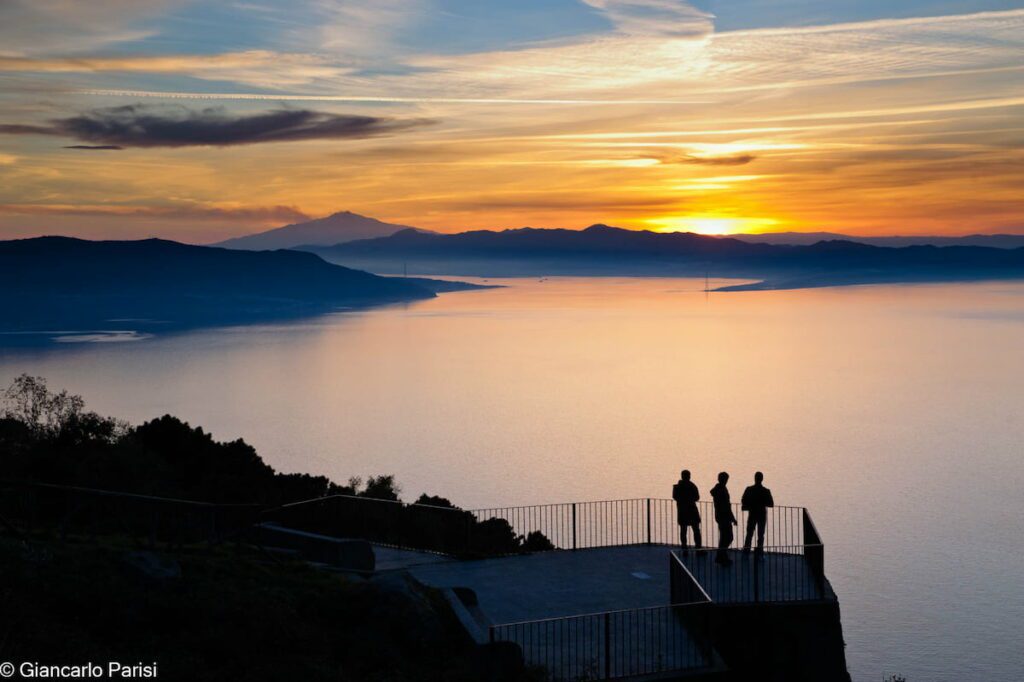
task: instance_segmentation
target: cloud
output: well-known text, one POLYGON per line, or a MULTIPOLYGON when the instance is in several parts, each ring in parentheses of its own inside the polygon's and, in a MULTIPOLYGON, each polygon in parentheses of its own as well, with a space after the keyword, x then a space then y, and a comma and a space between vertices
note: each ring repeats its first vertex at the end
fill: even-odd
POLYGON ((62 148, 66 149, 89 150, 121 150, 125 148, 118 145, 67 145, 62 148))
POLYGON ((684 204, 677 192, 663 195, 630 196, 626 195, 596 198, 589 192, 564 191, 538 192, 511 195, 495 193, 483 193, 467 199, 443 200, 437 202, 438 207, 448 210, 469 210, 473 211, 490 209, 507 210, 562 210, 571 209, 594 212, 648 213, 681 208, 684 204))
POLYGON ((17 124, 0 124, 0 134, 23 135, 32 135, 36 134, 41 135, 52 134, 50 126, 44 126, 17 124))
POLYGON ((0 125, 0 133, 18 135, 49 135, 73 138, 90 147, 156 147, 231 146, 273 142, 340 139, 360 139, 381 136, 426 125, 430 122, 422 119, 398 120, 382 117, 328 113, 302 109, 281 109, 249 115, 236 115, 216 106, 195 111, 182 107, 156 107, 137 104, 95 109, 76 116, 52 120, 46 126, 14 124, 0 125))
MULTIPOLYGON (((353 2, 349 0, 314 0, 313 7, 319 22, 319 47, 323 50, 346 55, 362 57, 378 63, 397 51, 401 52, 401 46, 396 44, 403 30, 420 19, 429 9, 426 0, 374 0, 370 2, 353 2)), ((309 36, 304 34, 299 37, 304 42, 309 41, 309 36)))
MULTIPOLYGON (((825 111, 851 102, 830 96, 842 88, 865 83, 886 96, 877 98, 880 110, 928 99, 946 79, 963 78, 962 99, 977 99, 985 92, 1013 85, 1024 70, 1019 58, 1024 32, 1024 10, 832 25, 712 33, 711 19, 691 6, 675 0, 585 0, 613 23, 615 30, 482 52, 409 52, 388 47, 389 42, 375 43, 378 57, 387 59, 388 69, 363 57, 339 57, 343 50, 317 55, 280 54, 281 66, 242 66, 246 59, 262 65, 259 53, 230 53, 203 58, 219 60, 200 67, 199 63, 151 60, 152 68, 188 67, 192 76, 258 83, 316 82, 315 90, 280 98, 449 104, 566 103, 675 106, 715 103, 733 115, 755 100, 737 94, 752 91, 775 111, 783 110, 784 100, 769 102, 773 94, 785 95, 804 88, 810 98, 826 92, 828 97, 805 112, 825 111), (884 90, 883 83, 919 79, 921 85, 884 90)), ((324 30, 345 30, 345 45, 355 46, 353 32, 376 37, 387 18, 398 12, 396 0, 389 0, 371 9, 333 0, 324 0, 324 30)), ((277 93, 199 92, 163 92, 142 88, 137 96, 206 98, 274 99, 277 93)), ((91 94, 133 96, 133 89, 85 88, 91 94)))
POLYGON ((307 95, 274 93, 204 92, 104 89, 86 89, 74 93, 83 95, 109 97, 151 98, 169 100, 219 100, 293 102, 329 102, 407 104, 490 104, 503 105, 514 104, 537 105, 583 105, 587 106, 610 105, 656 105, 675 106, 687 104, 706 104, 710 101, 672 98, 662 99, 588 99, 576 97, 559 97, 534 99, 514 98, 453 97, 430 96, 358 95, 307 95))
POLYGON ((758 156, 748 153, 740 153, 728 155, 706 156, 700 156, 689 154, 680 156, 661 154, 654 151, 635 155, 600 159, 590 159, 574 162, 585 164, 642 168, 662 164, 688 164, 712 166, 734 166, 745 165, 755 160, 758 156))
POLYGON ((282 222, 296 222, 310 219, 309 215, 292 206, 225 207, 195 204, 156 206, 87 204, 24 204, 9 203, 0 205, 0 214, 37 215, 62 215, 161 218, 225 221, 282 222))
POLYGON ((153 34, 151 29, 139 27, 140 22, 146 21, 179 4, 183 0, 91 0, 84 2, 73 0, 1 0, 0 8, 0 50, 9 55, 37 54, 57 50, 65 54, 87 50, 124 41, 141 40, 153 34))
POLYGON ((737 154, 729 156, 720 156, 704 157, 692 155, 686 155, 673 161, 676 163, 718 166, 730 166, 745 165, 755 160, 757 157, 751 154, 737 154))
POLYGON ((681 36, 703 35, 710 32, 712 16, 681 0, 581 0, 586 4, 603 12, 619 32, 630 34, 681 36))
MULTIPOLYGON (((667 0, 634 3, 617 0, 587 0, 615 21, 617 31, 490 52, 410 55, 405 61, 414 71, 376 76, 372 83, 390 95, 427 95, 442 91, 449 97, 537 99, 597 99, 632 104, 641 99, 703 101, 716 100, 731 112, 741 111, 754 100, 731 96, 746 91, 763 92, 762 103, 774 93, 785 95, 799 88, 827 94, 817 111, 862 100, 841 100, 833 97, 840 85, 874 84, 908 79, 922 79, 922 84, 878 99, 884 106, 924 99, 939 89, 927 81, 966 76, 962 93, 969 98, 991 89, 993 83, 1002 88, 1015 84, 1024 33, 1024 10, 834 25, 828 27, 765 29, 716 33, 697 30, 700 20, 691 21, 692 31, 670 21, 649 21, 626 30, 622 13, 645 5, 650 9, 687 7, 667 0), (1000 81, 985 81, 985 74, 1008 74, 1000 81)), ((781 100, 773 109, 783 109, 781 100)))
POLYGON ((267 49, 204 55, 130 55, 108 56, 56 57, 39 58, 0 56, 0 72, 29 73, 102 73, 106 72, 164 74, 181 74, 208 80, 221 80, 270 87, 277 87, 310 83, 318 79, 337 78, 349 73, 351 69, 321 55, 275 52, 267 49))

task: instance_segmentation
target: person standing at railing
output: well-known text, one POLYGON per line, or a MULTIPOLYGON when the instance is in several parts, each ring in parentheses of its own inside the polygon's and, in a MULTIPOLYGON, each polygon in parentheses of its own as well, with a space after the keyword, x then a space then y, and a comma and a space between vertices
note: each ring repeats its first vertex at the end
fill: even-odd
POLYGON ((763 552, 763 548, 767 514, 767 507, 774 507, 774 501, 770 489, 762 485, 764 476, 762 472, 755 472, 754 484, 746 488, 741 499, 741 508, 748 513, 745 540, 743 550, 745 554, 750 552, 754 530, 757 529, 757 553, 763 552))
POLYGON ((738 524, 733 511, 729 492, 726 486, 729 479, 728 473, 722 471, 718 476, 718 484, 710 491, 714 502, 715 519, 719 530, 719 537, 718 550, 715 562, 726 567, 732 563, 727 551, 734 539, 733 526, 738 524))
POLYGON ((680 528, 680 543, 683 548, 687 548, 687 528, 692 526, 695 549, 702 549, 702 539, 700 526, 701 522, 700 515, 696 504, 700 497, 697 486, 691 480, 690 470, 682 470, 680 479, 673 487, 672 496, 676 503, 677 509, 677 521, 680 528))

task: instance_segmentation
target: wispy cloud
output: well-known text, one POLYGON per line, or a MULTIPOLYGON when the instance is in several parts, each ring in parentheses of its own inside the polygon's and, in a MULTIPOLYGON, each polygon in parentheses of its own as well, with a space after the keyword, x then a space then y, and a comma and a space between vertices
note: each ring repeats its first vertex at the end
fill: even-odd
MULTIPOLYGON (((801 27, 713 33, 711 18, 686 3, 669 0, 587 0, 589 4, 607 15, 617 30, 509 49, 459 54, 391 50, 386 40, 377 48, 388 53, 389 68, 369 76, 324 82, 325 90, 344 89, 347 99, 373 101, 501 104, 505 102, 535 103, 576 101, 624 104, 721 102, 728 95, 730 106, 738 103, 732 95, 761 92, 765 95, 864 83, 1006 73, 1021 70, 1019 55, 1024 46, 1024 10, 840 24, 823 27, 801 27)), ((396 10, 392 4, 359 11, 384 16, 396 10)), ((320 96, 338 96, 337 92, 324 91, 320 96)))
POLYGON ((179 99, 197 100, 329 102, 419 104, 466 104, 583 105, 592 106, 669 105, 706 104, 707 100, 669 99, 589 99, 574 97, 535 99, 509 98, 469 98, 434 96, 411 97, 380 95, 310 95, 267 93, 181 92, 169 91, 101 89, 75 91, 84 95, 110 97, 149 98, 172 100, 179 99))
POLYGON ((37 73, 102 73, 179 74, 203 79, 226 81, 268 87, 282 87, 306 84, 319 79, 336 78, 351 71, 351 67, 341 65, 335 60, 322 55, 277 52, 266 50, 244 51, 205 55, 137 55, 62 57, 0 57, 0 72, 37 73))
MULTIPOLYGON (((403 52, 395 43, 399 33, 419 18, 422 12, 431 11, 425 0, 374 0, 370 2, 354 2, 350 0, 316 0, 312 3, 314 14, 318 17, 317 42, 318 49, 335 54, 372 60, 378 63, 391 61, 394 54, 403 52)), ((308 36, 303 35, 300 39, 308 41, 308 36)))
POLYGON ((419 119, 401 120, 370 116, 337 114, 305 110, 282 109, 251 115, 237 115, 218 108, 194 110, 178 107, 151 107, 143 105, 126 105, 117 107, 95 109, 80 115, 50 121, 47 125, 0 124, 0 133, 15 135, 50 135, 72 138, 88 144, 88 148, 216 146, 220 147, 261 143, 337 139, 359 139, 386 135, 426 125, 428 121, 419 119))
POLYGON ((724 156, 697 156, 688 154, 669 161, 677 163, 686 164, 717 166, 733 166, 749 164, 757 158, 754 154, 740 154, 724 156))
POLYGON ((309 215, 292 206, 274 206, 226 207, 191 204, 160 206, 115 205, 107 204, 52 204, 0 203, 0 214, 33 215, 61 215, 195 219, 236 222, 243 221, 260 222, 293 222, 310 219, 309 215))
POLYGON ((586 4, 603 12, 619 32, 628 34, 639 35, 687 36, 708 34, 712 29, 712 15, 698 9, 689 3, 681 0, 581 0, 586 4))
POLYGON ((84 3, 73 0, 3 0, 0 4, 0 53, 13 56, 40 54, 55 50, 66 54, 92 50, 120 42, 143 39, 153 34, 153 29, 139 26, 140 22, 147 20, 178 4, 184 0, 90 0, 84 3))

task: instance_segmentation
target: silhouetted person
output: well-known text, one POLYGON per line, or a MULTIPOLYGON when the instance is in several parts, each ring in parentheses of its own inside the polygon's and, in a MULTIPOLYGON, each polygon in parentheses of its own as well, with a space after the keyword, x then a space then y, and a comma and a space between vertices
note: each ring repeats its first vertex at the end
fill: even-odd
POLYGON ((700 525, 701 521, 699 512, 696 504, 699 499, 699 492, 696 486, 690 479, 690 474, 689 470, 682 470, 680 480, 673 487, 672 496, 676 503, 677 509, 677 521, 680 528, 680 543, 683 548, 687 548, 687 528, 692 526, 695 549, 702 549, 702 539, 700 525))
POLYGON ((738 523, 733 513, 729 492, 726 486, 729 479, 728 473, 722 471, 718 476, 718 484, 712 488, 711 493, 714 502, 715 518, 719 532, 719 541, 716 562, 722 565, 728 565, 732 563, 727 551, 733 540, 733 531, 732 526, 738 523))
POLYGON ((749 552, 755 527, 758 533, 757 546, 757 551, 762 553, 763 547, 767 514, 767 507, 774 507, 774 502, 770 490, 762 485, 764 475, 760 472, 755 472, 755 484, 746 488, 741 499, 741 508, 748 512, 748 516, 744 546, 744 553, 749 552))

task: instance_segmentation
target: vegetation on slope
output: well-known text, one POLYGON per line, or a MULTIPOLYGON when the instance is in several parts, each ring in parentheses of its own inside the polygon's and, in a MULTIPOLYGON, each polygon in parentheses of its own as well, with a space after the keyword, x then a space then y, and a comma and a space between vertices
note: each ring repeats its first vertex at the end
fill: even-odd
POLYGON ((58 665, 118 662, 127 665, 157 665, 158 679, 204 681, 357 680, 399 682, 418 680, 473 681, 481 679, 526 680, 530 674, 514 665, 495 666, 493 652, 475 646, 462 631, 442 598, 434 592, 323 573, 298 562, 276 562, 237 550, 159 555, 168 575, 156 575, 135 566, 151 554, 108 544, 20 544, 0 537, 0 660, 58 665))

